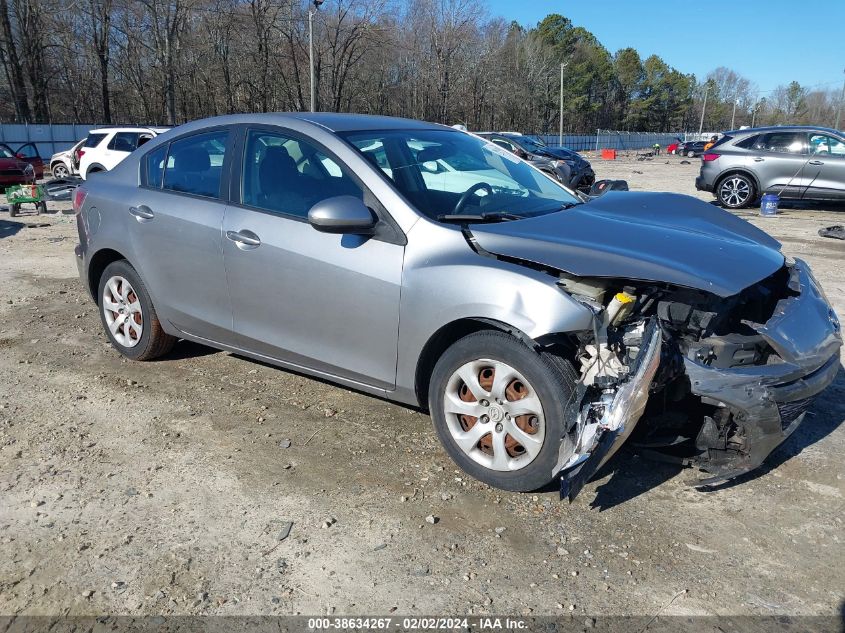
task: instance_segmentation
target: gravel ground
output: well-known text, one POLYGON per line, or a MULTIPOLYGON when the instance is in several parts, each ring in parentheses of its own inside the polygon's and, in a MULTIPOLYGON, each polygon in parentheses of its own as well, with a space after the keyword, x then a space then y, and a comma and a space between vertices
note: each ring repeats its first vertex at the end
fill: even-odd
MULTIPOLYGON (((73 217, 54 212, 68 205, 50 204, 52 214, 0 220, 0 614, 54 615, 135 614, 475 614, 568 615, 697 614, 717 615, 838 614, 843 604, 843 455, 845 448, 845 371, 814 406, 804 425, 755 474, 706 494, 689 487, 698 474, 621 451, 570 506, 555 493, 513 494, 493 490, 461 474, 440 448, 425 414, 195 344, 182 343, 162 361, 147 364, 124 361, 106 342, 96 310, 77 279, 72 248, 76 241, 73 217)), ((845 313, 845 242, 817 237, 818 228, 845 221, 843 212, 817 209, 788 209, 776 218, 763 219, 752 210, 737 213, 782 240, 786 252, 809 260, 840 315, 845 313)), ((633 189, 677 191, 711 199, 693 190, 697 161, 685 166, 674 156, 649 161, 592 159, 599 177, 627 178, 633 189)))

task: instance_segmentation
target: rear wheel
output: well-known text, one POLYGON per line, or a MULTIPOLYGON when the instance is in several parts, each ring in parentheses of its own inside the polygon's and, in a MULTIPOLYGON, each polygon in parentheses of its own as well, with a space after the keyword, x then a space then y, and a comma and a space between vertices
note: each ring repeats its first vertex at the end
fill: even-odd
POLYGON ((727 208, 734 209, 742 208, 753 202, 756 194, 755 185, 751 178, 742 174, 730 174, 721 180, 716 189, 716 195, 721 205, 727 208))
POLYGON ((134 268, 126 260, 119 260, 108 265, 101 276, 98 288, 98 294, 101 320, 111 343, 119 352, 128 358, 141 361, 151 360, 168 352, 176 342, 175 338, 164 332, 146 288, 134 268))
POLYGON ((494 487, 514 491, 533 491, 551 482, 564 429, 566 407, 575 387, 575 372, 570 363, 533 350, 512 336, 499 331, 485 331, 466 336, 451 346, 438 361, 432 374, 429 393, 430 411, 438 437, 451 458, 468 474, 494 487))
POLYGON ((695 156, 695 152, 691 150, 687 152, 687 156, 691 158, 695 156))

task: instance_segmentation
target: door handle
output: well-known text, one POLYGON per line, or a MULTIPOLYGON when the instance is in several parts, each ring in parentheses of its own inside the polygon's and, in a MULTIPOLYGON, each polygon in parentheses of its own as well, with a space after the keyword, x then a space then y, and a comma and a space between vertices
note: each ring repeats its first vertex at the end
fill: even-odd
POLYGON ((129 212, 140 222, 152 220, 155 216, 151 209, 145 205, 141 205, 137 207, 130 207, 129 212))
POLYGON ((763 162, 765 159, 761 157, 755 157, 754 160, 756 162, 763 162))
POLYGON ((235 242, 239 249, 249 249, 256 248, 261 245, 261 239, 254 233, 247 230, 243 230, 241 231, 226 231, 226 237, 231 241, 235 242))
POLYGON ((808 162, 808 164, 817 166, 824 165, 824 162, 817 160, 813 160, 808 162))

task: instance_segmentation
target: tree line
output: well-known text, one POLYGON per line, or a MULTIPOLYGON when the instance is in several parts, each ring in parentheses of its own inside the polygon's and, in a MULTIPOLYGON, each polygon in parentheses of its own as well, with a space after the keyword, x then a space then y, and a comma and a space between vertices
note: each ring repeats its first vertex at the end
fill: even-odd
POLYGON ((308 13, 313 10, 317 109, 394 115, 452 124, 461 123, 472 129, 501 129, 553 134, 558 132, 561 74, 563 78, 563 122, 566 133, 591 132, 598 128, 639 131, 698 130, 706 93, 705 130, 725 130, 731 125, 798 123, 834 124, 840 102, 838 90, 810 90, 793 81, 761 97, 751 81, 726 68, 718 68, 702 79, 682 72, 655 55, 643 59, 633 47, 610 53, 590 31, 555 13, 531 28, 488 14, 481 0, 326 0, 318 10, 307 0, 0 0, 0 121, 38 123, 173 124, 225 113, 307 110, 309 105, 308 13))

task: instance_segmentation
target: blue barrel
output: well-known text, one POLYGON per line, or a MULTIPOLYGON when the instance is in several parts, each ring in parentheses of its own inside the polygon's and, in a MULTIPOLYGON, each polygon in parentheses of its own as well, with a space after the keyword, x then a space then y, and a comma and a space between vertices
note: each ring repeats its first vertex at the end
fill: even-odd
POLYGON ((778 213, 779 200, 779 196, 775 194, 766 194, 762 196, 761 202, 760 213, 763 216, 774 216, 778 213))

